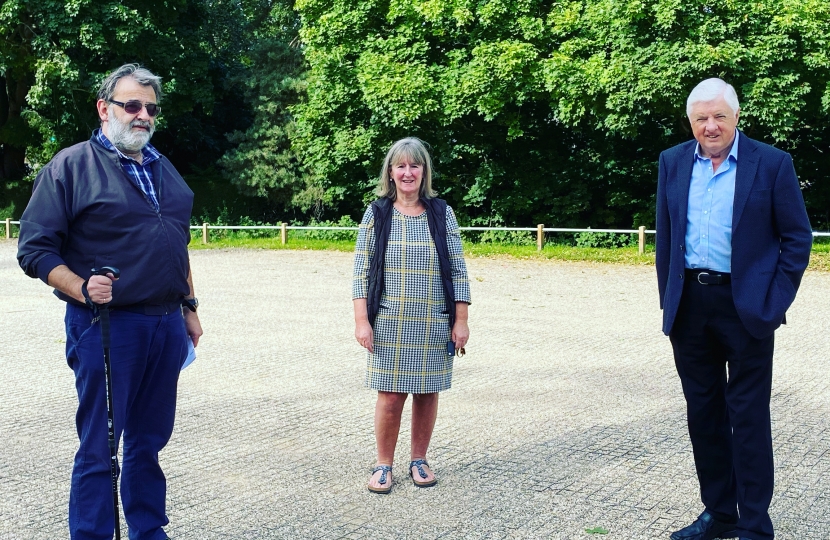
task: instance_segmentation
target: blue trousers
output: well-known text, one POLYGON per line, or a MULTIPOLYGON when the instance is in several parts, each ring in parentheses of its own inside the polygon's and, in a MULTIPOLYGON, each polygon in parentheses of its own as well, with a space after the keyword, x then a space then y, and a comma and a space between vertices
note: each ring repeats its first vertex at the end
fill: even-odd
MULTIPOLYGON (((121 465, 121 499, 130 540, 161 540, 167 538, 162 528, 168 523, 165 506, 166 479, 158 463, 158 453, 168 442, 173 429, 179 371, 186 355, 186 333, 182 314, 178 310, 166 315, 154 316, 114 310, 110 312, 114 427, 117 442, 123 437, 123 461, 121 465)), ((80 443, 74 462, 69 505, 69 527, 71 540, 112 540, 114 532, 110 455, 108 443, 106 387, 100 322, 93 322, 93 311, 68 304, 65 319, 67 338, 66 345, 67 361, 75 374, 79 405, 76 417, 76 425, 80 443)))

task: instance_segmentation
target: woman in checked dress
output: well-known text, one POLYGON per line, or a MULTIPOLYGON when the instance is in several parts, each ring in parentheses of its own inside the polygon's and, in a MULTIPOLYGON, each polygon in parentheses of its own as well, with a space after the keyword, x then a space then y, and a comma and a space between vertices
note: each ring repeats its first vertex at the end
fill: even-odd
POLYGON ((366 384, 378 392, 374 420, 378 457, 368 485, 369 491, 388 494, 392 487, 392 466, 404 404, 409 394, 413 395, 411 435, 411 459, 408 473, 417 487, 435 486, 436 479, 425 458, 437 415, 438 392, 450 388, 454 353, 466 345, 469 335, 467 319, 470 296, 458 225, 453 212, 432 190, 432 161, 423 142, 416 138, 406 138, 395 143, 387 154, 379 177, 378 200, 368 208, 361 223, 356 247, 353 290, 357 342, 368 350, 366 384))

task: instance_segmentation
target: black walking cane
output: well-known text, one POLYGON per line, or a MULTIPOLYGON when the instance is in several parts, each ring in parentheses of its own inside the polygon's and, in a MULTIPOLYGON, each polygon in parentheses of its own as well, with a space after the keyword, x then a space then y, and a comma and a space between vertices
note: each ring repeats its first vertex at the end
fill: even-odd
MULTIPOLYGON (((110 324, 108 304, 94 304, 100 316, 102 341, 104 356, 106 387, 108 431, 108 440, 111 461, 110 463, 112 491, 115 540, 120 540, 120 525, 118 495, 117 448, 115 437, 113 414, 112 383, 110 352, 110 324)), ((120 271, 113 267, 106 266, 99 269, 91 269, 92 275, 104 275, 111 274, 117 279, 120 275, 120 271)))

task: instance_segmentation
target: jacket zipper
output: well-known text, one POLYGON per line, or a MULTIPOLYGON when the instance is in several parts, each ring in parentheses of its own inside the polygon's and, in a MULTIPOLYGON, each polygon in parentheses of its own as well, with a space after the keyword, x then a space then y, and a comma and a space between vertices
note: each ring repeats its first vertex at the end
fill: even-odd
MULTIPOLYGON (((116 164, 121 172, 127 179, 130 184, 141 193, 148 204, 155 212, 168 243, 169 257, 173 261, 173 255, 170 251, 171 241, 163 218, 161 214, 161 198, 162 188, 163 166, 161 162, 164 158, 162 156, 159 160, 159 177, 157 183, 158 187, 157 194, 157 198, 159 205, 157 209, 148 194, 144 192, 132 177, 125 171, 117 153, 114 156, 116 164)), ((171 283, 168 289, 168 296, 172 296, 175 292, 171 283)))

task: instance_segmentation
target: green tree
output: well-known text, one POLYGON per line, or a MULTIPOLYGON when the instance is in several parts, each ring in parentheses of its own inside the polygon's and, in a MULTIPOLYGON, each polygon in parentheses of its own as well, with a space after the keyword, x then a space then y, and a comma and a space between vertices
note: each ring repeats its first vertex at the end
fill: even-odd
POLYGON ((227 82, 237 69, 239 53, 244 43, 241 5, 231 0, 57 0, 4 0, 0 9, 0 159, 0 207, 17 214, 28 197, 28 179, 61 148, 86 139, 99 123, 94 109, 96 87, 109 71, 123 63, 136 61, 162 76, 166 95, 154 142, 186 174, 194 164, 213 164, 229 145, 223 135, 245 120, 227 82), (9 202, 18 204, 10 211, 9 202))
POLYGON ((826 222, 830 189, 822 171, 829 170, 826 126, 830 104, 828 41, 830 34, 830 8, 825 0, 728 0, 716 3, 700 0, 567 0, 558 2, 529 0, 298 0, 308 65, 307 100, 295 107, 297 126, 294 145, 332 213, 358 215, 368 199, 384 151, 397 138, 414 134, 434 144, 439 191, 457 207, 463 220, 473 223, 550 224, 601 227, 652 224, 658 152, 691 137, 684 112, 687 93, 701 79, 719 75, 735 85, 742 100, 742 127, 752 136, 783 147, 794 154, 815 225, 826 222))
POLYGON ((291 147, 291 137, 295 127, 288 107, 297 102, 303 87, 302 77, 305 67, 298 38, 299 17, 293 9, 293 1, 263 1, 249 6, 248 27, 249 45, 242 58, 244 69, 237 77, 235 82, 242 90, 241 95, 252 112, 252 122, 243 130, 236 130, 227 137, 236 146, 223 155, 219 163, 226 179, 246 195, 267 200, 270 210, 268 217, 284 219, 287 211, 298 206, 309 206, 305 202, 302 170, 291 147))

